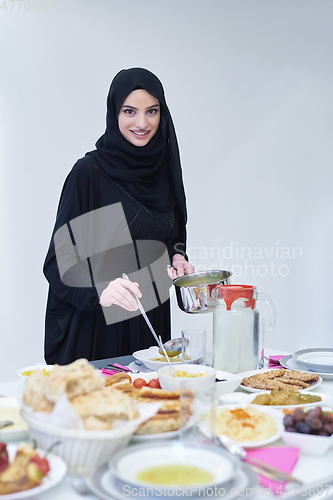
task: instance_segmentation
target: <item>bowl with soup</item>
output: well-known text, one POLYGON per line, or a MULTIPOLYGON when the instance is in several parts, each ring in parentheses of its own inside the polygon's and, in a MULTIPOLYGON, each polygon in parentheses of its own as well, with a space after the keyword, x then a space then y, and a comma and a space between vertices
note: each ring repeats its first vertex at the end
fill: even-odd
POLYGON ((169 365, 163 367, 158 370, 159 381, 162 389, 174 391, 180 390, 183 385, 182 382, 186 380, 186 389, 199 390, 212 385, 215 383, 216 370, 210 366, 191 364, 178 364, 174 366, 174 376, 169 365))
POLYGON ((227 483, 233 479, 239 470, 239 461, 229 453, 213 446, 205 445, 197 446, 185 445, 180 442, 168 442, 157 441, 147 446, 147 444, 134 445, 115 453, 109 463, 112 474, 117 478, 120 484, 140 488, 145 488, 189 489, 195 486, 202 488, 209 488, 227 483))

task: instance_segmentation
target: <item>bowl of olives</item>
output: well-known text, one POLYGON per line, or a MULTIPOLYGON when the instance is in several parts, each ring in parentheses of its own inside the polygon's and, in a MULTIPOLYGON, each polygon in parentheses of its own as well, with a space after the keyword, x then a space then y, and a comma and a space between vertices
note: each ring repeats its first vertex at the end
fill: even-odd
POLYGON ((298 408, 285 414, 283 421, 285 429, 281 437, 286 445, 299 448, 302 453, 313 455, 322 455, 327 452, 330 446, 333 446, 333 414, 331 410, 325 410, 318 406, 309 410, 305 410, 298 408))

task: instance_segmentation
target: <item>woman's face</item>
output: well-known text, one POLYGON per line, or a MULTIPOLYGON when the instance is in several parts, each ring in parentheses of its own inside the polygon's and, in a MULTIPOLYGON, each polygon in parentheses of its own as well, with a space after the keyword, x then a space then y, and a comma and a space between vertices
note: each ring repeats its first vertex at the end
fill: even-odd
POLYGON ((153 137, 157 132, 160 121, 160 106, 159 101, 145 90, 143 89, 137 89, 130 93, 125 100, 120 110, 118 117, 118 126, 121 133, 126 140, 136 146, 145 146, 153 137))

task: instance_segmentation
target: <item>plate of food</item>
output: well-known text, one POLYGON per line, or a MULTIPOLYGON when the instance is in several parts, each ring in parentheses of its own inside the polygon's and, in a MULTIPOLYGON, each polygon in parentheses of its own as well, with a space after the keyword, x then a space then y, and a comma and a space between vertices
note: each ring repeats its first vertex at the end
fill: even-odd
POLYGON ((24 367, 18 370, 17 369, 17 374, 21 379, 25 380, 33 373, 37 370, 41 370, 46 377, 49 376, 49 372, 54 368, 54 365, 48 365, 40 363, 40 364, 33 365, 24 367))
POLYGON ((23 439, 27 438, 29 434, 28 427, 27 423, 21 418, 20 413, 20 405, 16 397, 5 397, 0 399, 0 421, 5 421, 5 420, 14 422, 14 424, 0 429, 0 440, 4 441, 13 440, 23 439))
MULTIPOLYGON (((283 417, 280 412, 275 411, 274 409, 264 407, 260 408, 250 405, 224 405, 215 407, 214 430, 214 435, 224 435, 237 442, 246 448, 252 448, 267 445, 279 439, 284 431, 283 421, 283 417)), ((199 424, 200 429, 205 435, 210 436, 210 413, 206 412, 204 421, 199 424)))
POLYGON ((282 368, 280 369, 266 369, 249 371, 238 374, 239 376, 243 377, 240 387, 248 392, 257 393, 261 393, 268 390, 281 390, 308 391, 318 387, 322 383, 323 379, 317 374, 295 370, 287 370, 282 368))
MULTIPOLYGON (((137 351, 133 353, 133 357, 142 363, 151 370, 156 371, 160 368, 168 365, 167 359, 159 353, 159 349, 158 346, 153 346, 148 349, 137 351)), ((169 359, 174 363, 172 364, 178 364, 182 363, 182 355, 180 354, 169 359)), ((183 362, 193 362, 194 360, 187 359, 183 362)))
POLYGON ((252 394, 251 396, 251 405, 269 406, 275 409, 306 407, 327 405, 330 399, 330 396, 320 393, 316 393, 295 391, 274 390, 270 391, 266 391, 256 395, 252 394))
POLYGON ((193 410, 193 404, 194 394, 190 390, 184 407, 180 408, 181 403, 179 391, 169 391, 160 389, 157 374, 150 373, 148 374, 133 374, 119 373, 106 378, 105 384, 121 391, 129 396, 137 403, 160 403, 160 407, 155 415, 141 424, 131 438, 133 441, 140 442, 150 441, 156 439, 168 439, 177 436, 179 433, 180 424, 186 426, 191 425, 190 420, 193 410))
POLYGON ((248 394, 237 392, 220 397, 219 400, 222 404, 237 404, 246 405, 253 404, 272 408, 273 409, 282 409, 287 408, 291 409, 299 407, 305 407, 326 406, 329 404, 330 396, 320 393, 303 392, 295 391, 274 390, 270 391, 263 391, 259 394, 248 394))
POLYGON ((45 452, 33 449, 30 445, 23 443, 5 446, 3 442, 1 452, 0 471, 0 491, 1 499, 6 500, 22 500, 28 497, 37 495, 53 487, 61 481, 65 476, 67 471, 67 467, 63 459, 51 453, 48 455, 46 460, 44 457, 45 452))

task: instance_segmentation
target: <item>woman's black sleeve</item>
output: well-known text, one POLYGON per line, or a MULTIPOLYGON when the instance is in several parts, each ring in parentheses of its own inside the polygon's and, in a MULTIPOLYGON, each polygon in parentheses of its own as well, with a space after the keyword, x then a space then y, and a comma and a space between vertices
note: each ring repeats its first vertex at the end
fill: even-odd
MULTIPOLYGON (((99 297, 93 283, 88 260, 79 262, 65 273, 60 273, 57 258, 55 246, 55 235, 59 229, 63 229, 65 235, 69 226, 69 222, 77 217, 94 209, 94 199, 96 196, 96 188, 94 187, 93 170, 89 165, 89 160, 83 158, 76 163, 66 180, 61 194, 56 221, 50 244, 43 268, 44 274, 51 288, 58 298, 65 303, 71 304, 80 311, 90 311, 100 307, 99 302, 99 297), (69 286, 71 282, 75 286, 69 286)), ((66 248, 71 247, 73 250, 72 261, 75 254, 75 242, 72 234, 68 230, 68 235, 70 239, 66 243, 66 248)))
POLYGON ((175 208, 175 215, 174 228, 171 242, 168 246, 169 255, 171 263, 174 255, 177 254, 181 254, 188 262, 188 257, 186 253, 186 226, 183 214, 181 212, 177 206, 175 208))

